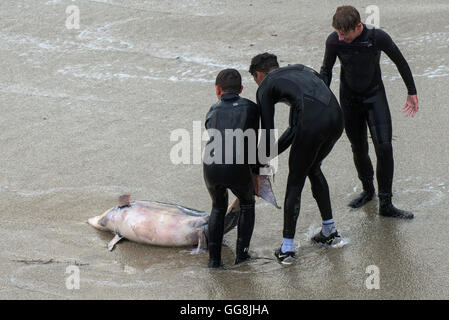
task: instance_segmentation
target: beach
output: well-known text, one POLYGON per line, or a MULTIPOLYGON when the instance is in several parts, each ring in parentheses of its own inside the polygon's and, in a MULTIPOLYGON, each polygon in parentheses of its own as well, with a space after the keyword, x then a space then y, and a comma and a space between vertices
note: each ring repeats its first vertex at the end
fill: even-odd
MULTIPOLYGON (((415 219, 408 221, 379 217, 377 197, 358 211, 346 206, 361 190, 347 137, 344 133, 322 165, 330 190, 335 223, 344 240, 343 246, 323 247, 311 243, 310 237, 321 225, 321 217, 307 181, 303 191, 301 209, 296 231, 297 261, 287 268, 277 262, 273 253, 282 243, 283 212, 260 199, 256 203, 256 222, 250 249, 253 260, 244 266, 234 266, 236 229, 225 235, 223 251, 225 270, 207 269, 208 253, 191 255, 191 248, 166 248, 121 241, 111 253, 106 246, 114 235, 93 229, 86 220, 116 205, 119 195, 130 194, 132 198, 174 203, 204 211, 211 211, 211 200, 204 183, 202 165, 194 163, 174 164, 169 154, 176 142, 170 140, 171 133, 178 128, 193 132, 194 122, 204 123, 206 113, 216 100, 214 81, 219 70, 235 67, 242 75, 244 88, 241 96, 254 101, 257 87, 248 71, 251 58, 264 51, 276 54, 282 66, 299 62, 320 71, 326 38, 332 31, 331 20, 338 1, 237 1, 216 2, 212 1, 62 0, 7 0, 0 3, 0 58, 2 65, 0 76, 0 213, 0 299, 386 299, 449 299, 449 249, 447 242, 449 195, 449 148, 446 91, 449 86, 449 3, 443 0, 427 1, 352 1, 365 22, 367 5, 377 5, 380 15, 380 28, 389 33, 409 63, 417 87, 420 109, 414 118, 406 117, 402 110, 408 92, 395 66, 384 53, 381 57, 381 68, 393 122, 394 173, 393 202, 398 208, 413 211, 415 219), (67 6, 79 8, 79 28, 67 29, 67 6), (71 267, 79 271, 79 288, 67 288, 71 267), (367 283, 372 269, 374 265, 381 279, 378 288, 371 288, 367 283)), ((278 158, 278 169, 272 187, 282 208, 288 172, 288 151, 278 158)), ((289 107, 280 103, 276 108, 275 123, 281 134, 287 127, 289 107)), ((333 70, 332 90, 338 98, 340 66, 338 60, 333 70)), ((375 166, 376 158, 371 140, 370 155, 375 166)))

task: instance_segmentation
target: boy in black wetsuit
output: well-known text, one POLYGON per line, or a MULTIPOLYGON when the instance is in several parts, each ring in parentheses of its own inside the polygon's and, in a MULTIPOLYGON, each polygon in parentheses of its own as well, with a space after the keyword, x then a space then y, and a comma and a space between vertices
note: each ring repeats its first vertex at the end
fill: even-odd
POLYGON ((249 71, 253 76, 255 81, 259 86, 257 93, 257 101, 261 115, 262 141, 265 145, 267 158, 271 159, 284 151, 291 145, 289 160, 289 171, 284 206, 284 213, 283 242, 281 248, 275 251, 275 255, 281 263, 286 264, 292 263, 295 257, 294 240, 296 225, 300 210, 301 194, 306 177, 311 181, 312 193, 318 205, 322 219, 322 230, 312 238, 315 242, 324 243, 330 243, 339 236, 334 224, 329 193, 329 187, 320 167, 323 160, 330 152, 343 131, 343 121, 342 112, 336 98, 326 85, 321 79, 318 73, 312 69, 303 65, 292 65, 280 68, 275 55, 267 53, 256 55, 252 60, 249 71), (275 104, 279 102, 284 102, 290 106, 289 128, 283 133, 275 145, 273 142, 274 138, 268 130, 274 130, 274 122, 275 104), (272 151, 270 145, 274 145, 276 150, 272 151))
POLYGON ((212 199, 212 209, 209 221, 209 235, 208 239, 209 255, 209 268, 217 268, 221 266, 221 251, 224 229, 224 219, 228 204, 228 188, 232 191, 239 200, 241 209, 238 224, 235 265, 250 259, 248 252, 255 221, 255 193, 252 172, 256 170, 257 154, 257 137, 260 118, 257 105, 251 101, 240 97, 242 89, 240 73, 234 69, 225 69, 220 72, 216 79, 216 95, 220 100, 212 106, 206 116, 205 126, 208 131, 210 138, 206 146, 203 161, 203 170, 205 183, 212 199))
POLYGON ((332 71, 337 55, 341 61, 340 103, 344 112, 345 122, 345 130, 351 144, 355 166, 363 186, 363 192, 349 204, 350 207, 359 208, 372 199, 375 193, 373 181, 374 173, 373 167, 368 154, 367 123, 370 130, 377 158, 376 178, 378 182, 379 214, 383 216, 410 219, 414 217, 412 213, 395 208, 392 203, 392 186, 394 166, 392 144, 392 126, 390 112, 381 75, 379 61, 382 50, 396 65, 408 91, 406 103, 403 108, 404 112, 413 117, 418 110, 418 103, 417 94, 412 74, 408 65, 400 51, 386 32, 361 23, 359 13, 353 6, 342 6, 337 8, 332 25, 336 31, 330 34, 327 39, 324 60, 321 69, 321 75, 326 84, 331 85, 332 71))

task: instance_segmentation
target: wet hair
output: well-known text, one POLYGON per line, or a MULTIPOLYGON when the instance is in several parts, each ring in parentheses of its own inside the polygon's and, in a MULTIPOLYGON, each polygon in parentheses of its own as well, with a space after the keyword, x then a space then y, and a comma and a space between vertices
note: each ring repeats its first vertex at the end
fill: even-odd
POLYGON ((275 68, 279 68, 279 66, 276 55, 265 52, 261 54, 257 55, 252 58, 251 63, 249 70, 250 74, 254 76, 256 72, 256 71, 268 73, 271 70, 275 68))
POLYGON ((356 8, 352 6, 346 5, 344 6, 339 6, 336 11, 333 17, 332 25, 334 29, 345 32, 350 31, 356 29, 357 25, 361 22, 360 15, 356 8))
POLYGON ((235 93, 239 94, 241 89, 242 83, 242 79, 240 73, 235 69, 225 69, 221 71, 220 71, 216 78, 215 85, 220 86, 223 90, 225 92, 231 93, 235 93))

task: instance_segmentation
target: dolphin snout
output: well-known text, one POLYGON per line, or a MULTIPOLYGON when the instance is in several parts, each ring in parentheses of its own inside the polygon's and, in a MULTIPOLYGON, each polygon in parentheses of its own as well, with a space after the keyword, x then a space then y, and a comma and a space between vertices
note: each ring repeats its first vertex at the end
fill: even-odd
POLYGON ((99 225, 99 220, 103 217, 101 216, 97 216, 90 218, 87 222, 95 228, 103 231, 108 230, 108 229, 100 224, 99 225))

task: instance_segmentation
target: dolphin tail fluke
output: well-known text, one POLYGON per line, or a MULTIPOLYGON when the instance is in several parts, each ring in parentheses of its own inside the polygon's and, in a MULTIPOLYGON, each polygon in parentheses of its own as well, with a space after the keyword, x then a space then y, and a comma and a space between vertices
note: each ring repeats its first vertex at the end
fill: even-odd
POLYGON ((228 208, 227 212, 225 216, 224 227, 224 232, 225 234, 230 231, 237 226, 240 214, 240 206, 239 201, 237 198, 228 208))
POLYGON ((273 193, 270 177, 266 175, 261 175, 260 178, 260 198, 261 198, 270 203, 278 209, 282 209, 281 208, 277 203, 274 192, 273 193))
MULTIPOLYGON (((240 214, 240 207, 239 200, 237 199, 229 206, 225 216, 224 223, 224 234, 226 234, 237 226, 240 214)), ((203 240, 202 242, 203 246, 205 243, 207 248, 208 243, 209 235, 209 230, 208 225, 205 225, 204 228, 203 233, 205 238, 200 238, 203 240)))

